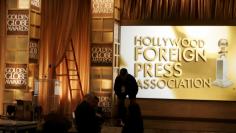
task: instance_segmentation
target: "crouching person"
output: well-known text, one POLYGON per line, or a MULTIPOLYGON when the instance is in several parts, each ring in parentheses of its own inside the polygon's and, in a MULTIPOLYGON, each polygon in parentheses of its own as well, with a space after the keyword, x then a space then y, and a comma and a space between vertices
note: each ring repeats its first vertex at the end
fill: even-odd
POLYGON ((97 103, 98 105, 98 100, 96 96, 93 94, 91 93, 84 96, 84 100, 76 107, 75 113, 75 117, 76 127, 78 131, 78 133, 100 133, 101 129, 101 123, 96 113, 97 103))

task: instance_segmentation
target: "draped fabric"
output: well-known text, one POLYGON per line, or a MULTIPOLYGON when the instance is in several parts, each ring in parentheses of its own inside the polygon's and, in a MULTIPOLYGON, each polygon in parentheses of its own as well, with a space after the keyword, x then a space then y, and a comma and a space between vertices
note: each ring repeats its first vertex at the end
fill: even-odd
MULTIPOLYGON (((5 33, 6 25, 5 26, 6 18, 6 0, 0 0, 0 32, 1 30, 0 35, 0 64, 1 62, 0 67, 0 75, 4 75, 5 58, 5 51, 6 35, 6 31, 5 33)), ((0 79, 0 114, 4 113, 2 112, 3 106, 2 101, 3 103, 3 95, 4 89, 3 91, 4 85, 4 76, 1 76, 0 79)))
MULTIPOLYGON (((80 77, 82 81, 82 88, 86 90, 89 86, 89 79, 88 81, 89 73, 89 42, 90 10, 90 0, 82 1, 84 0, 42 0, 41 34, 40 65, 40 73, 43 77, 41 78, 46 78, 48 82, 41 91, 40 96, 40 102, 44 107, 44 112, 47 113, 54 108, 55 100, 52 80, 56 78, 56 68, 60 67, 59 68, 62 73, 66 73, 66 69, 59 65, 63 62, 65 52, 70 40, 73 40, 76 53, 77 61, 79 67, 80 73, 80 77)), ((61 106, 68 105, 67 100, 67 94, 68 88, 67 81, 63 78, 61 83, 62 91, 61 106)))
POLYGON ((234 0, 121 0, 121 20, 155 20, 159 21, 168 20, 182 20, 186 21, 191 20, 201 20, 199 21, 217 20, 221 21, 228 20, 235 20, 236 18, 236 1, 234 0))
MULTIPOLYGON (((48 47, 50 53, 49 56, 48 61, 51 68, 58 66, 63 58, 66 49, 69 42, 71 38, 71 34, 74 26, 75 26, 76 17, 78 12, 79 5, 78 4, 78 0, 46 0, 42 1, 42 18, 41 28, 42 32, 41 37, 41 41, 44 46, 48 47)), ((51 75, 54 76, 56 75, 51 75)), ((51 77, 54 78, 56 77, 51 77)))
POLYGON ((81 79, 82 86, 84 93, 87 93, 89 90, 89 83, 90 59, 90 33, 91 15, 91 0, 79 0, 79 5, 81 5, 78 10, 78 16, 76 21, 76 25, 72 33, 72 38, 75 48, 77 62, 80 69, 79 71, 81 79))
MULTIPOLYGON (((80 77, 83 91, 84 93, 88 93, 89 89, 90 61, 90 37, 91 7, 91 1, 89 0, 80 0, 79 3, 80 7, 78 10, 78 16, 76 20, 76 24, 73 28, 72 35, 72 40, 73 42, 76 55, 77 63, 78 64, 80 77)), ((70 101, 68 98, 69 93, 68 88, 68 81, 65 76, 61 78, 61 79, 63 87, 63 92, 61 100, 61 106, 60 111, 65 114, 69 112, 74 111, 76 104, 71 105, 70 101), (72 108, 72 110, 68 109, 72 108), (69 107, 72 106, 74 107, 69 107)), ((66 72, 65 64, 65 60, 60 66, 60 67, 57 71, 57 72, 62 74, 66 72)), ((78 98, 78 102, 79 104, 79 100, 78 98)), ((79 87, 78 84, 77 87, 79 87)))

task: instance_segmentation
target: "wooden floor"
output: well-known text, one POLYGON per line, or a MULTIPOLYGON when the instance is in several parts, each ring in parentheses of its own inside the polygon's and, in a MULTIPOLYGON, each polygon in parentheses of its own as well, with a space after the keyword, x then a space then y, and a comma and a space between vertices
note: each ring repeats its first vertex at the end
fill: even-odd
MULTIPOLYGON (((184 121, 178 120, 144 120, 144 129, 145 127, 144 133, 236 133, 236 122, 228 122, 220 121, 222 122, 216 121, 190 121, 182 120, 184 121)), ((113 125, 104 125, 102 129, 102 133, 121 133, 122 127, 118 127, 113 125)))
MULTIPOLYGON (((184 130, 178 129, 180 130, 168 129, 146 129, 145 128, 144 133, 236 133, 236 132, 232 131, 210 131, 194 130, 184 130)), ((121 133, 121 129, 122 131, 121 127, 112 127, 104 126, 101 133, 121 133)))
MULTIPOLYGON (((144 122, 144 133, 236 133, 236 122, 232 122, 226 121, 227 122, 221 121, 199 121, 179 120, 155 120, 145 119, 144 122)), ((101 133, 121 133, 122 129, 122 127, 116 125, 117 122, 112 121, 108 122, 103 125, 101 133)), ((70 133, 76 133, 76 129, 72 129, 71 131, 70 129, 70 133)))

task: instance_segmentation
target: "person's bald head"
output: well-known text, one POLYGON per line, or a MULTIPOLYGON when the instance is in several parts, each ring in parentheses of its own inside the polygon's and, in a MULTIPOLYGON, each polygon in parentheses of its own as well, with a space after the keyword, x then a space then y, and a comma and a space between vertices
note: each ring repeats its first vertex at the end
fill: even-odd
POLYGON ((120 71, 120 76, 125 77, 128 73, 127 69, 126 68, 122 68, 120 71))
POLYGON ((90 106, 92 107, 96 107, 97 106, 97 102, 96 97, 94 93, 88 93, 90 94, 86 94, 84 97, 84 102, 85 100, 88 104, 89 103, 90 106))

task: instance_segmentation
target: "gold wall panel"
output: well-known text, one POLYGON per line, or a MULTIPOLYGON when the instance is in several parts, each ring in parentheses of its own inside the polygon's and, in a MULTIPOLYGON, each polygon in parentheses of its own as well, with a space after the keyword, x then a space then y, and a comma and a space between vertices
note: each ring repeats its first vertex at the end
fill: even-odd
POLYGON ((103 41, 106 42, 113 42, 113 32, 103 32, 103 41))
POLYGON ((101 87, 100 88, 101 84, 101 81, 98 79, 91 79, 90 84, 91 82, 91 87, 93 90, 94 91, 100 91, 101 87))
POLYGON ((41 22, 40 17, 40 15, 34 12, 31 12, 30 15, 31 15, 30 18, 30 23, 37 26, 40 26, 40 20, 41 22))
POLYGON ((27 50, 28 48, 28 43, 29 43, 28 41, 28 37, 7 37, 7 42, 6 49, 9 50, 27 50))
POLYGON ((9 9, 13 8, 17 8, 17 0, 7 0, 7 8, 9 9))
POLYGON ((104 30, 113 30, 113 26, 114 22, 113 19, 104 19, 103 26, 104 30))
POLYGON ((15 62, 15 51, 9 51, 7 52, 6 53, 6 62, 15 62))
POLYGON ((92 34, 92 40, 93 44, 95 42, 102 42, 102 32, 92 32, 93 36, 92 34))
POLYGON ((95 30, 102 30, 103 28, 103 23, 102 19, 93 19, 92 22, 92 29, 95 30))
POLYGON ((115 10, 114 17, 116 20, 120 20, 120 11, 116 8, 115 7, 114 12, 115 10))
POLYGON ((28 62, 28 53, 25 51, 9 51, 7 52, 6 53, 6 62, 14 63, 19 64, 27 64, 28 62))
POLYGON ((29 4, 30 4, 29 0, 18 0, 18 8, 21 9, 29 9, 30 8, 29 4))
POLYGON ((39 26, 40 26, 41 22, 41 16, 38 14, 36 14, 36 25, 39 26))
POLYGON ((4 94, 4 100, 2 101, 7 102, 11 102, 13 98, 14 99, 15 99, 14 96, 14 91, 10 90, 12 91, 5 91, 4 94))
POLYGON ((39 39, 40 37, 40 28, 32 26, 30 28, 30 37, 39 39))

